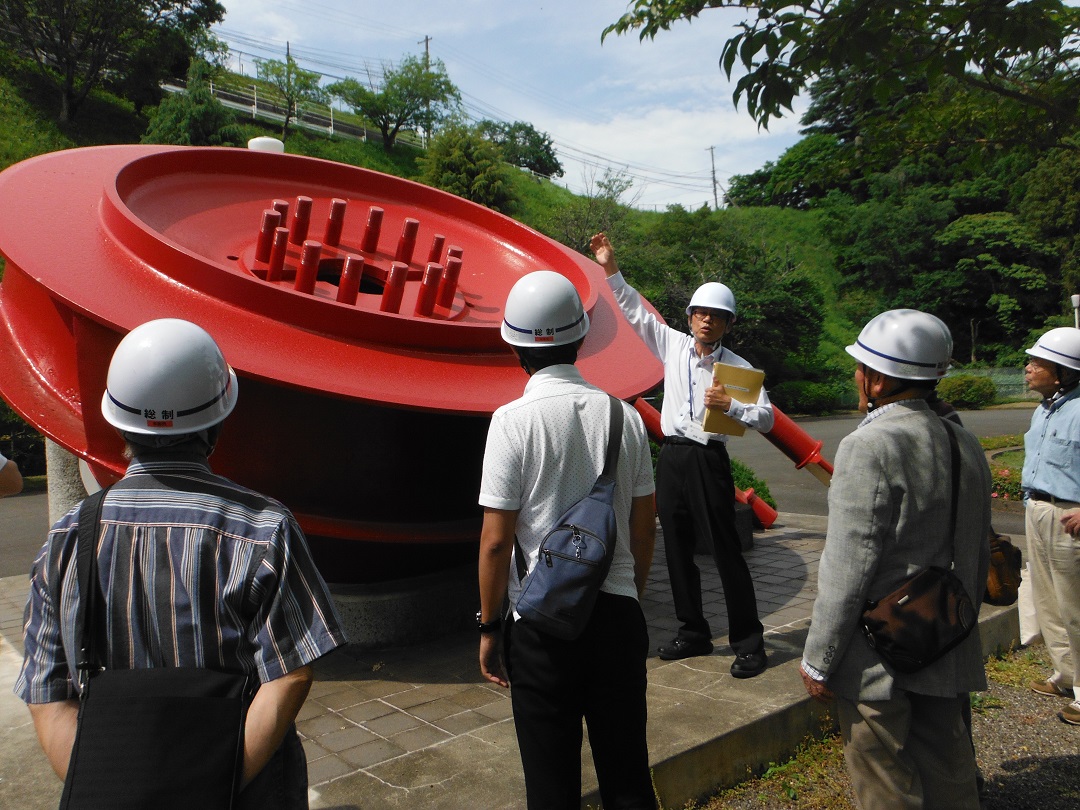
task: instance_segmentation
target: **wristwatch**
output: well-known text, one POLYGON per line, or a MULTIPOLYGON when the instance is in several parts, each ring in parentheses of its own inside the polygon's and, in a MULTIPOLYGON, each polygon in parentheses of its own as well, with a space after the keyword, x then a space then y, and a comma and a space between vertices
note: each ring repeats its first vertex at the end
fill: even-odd
POLYGON ((476 615, 477 627, 480 634, 488 634, 498 632, 502 626, 502 618, 500 617, 488 622, 482 622, 482 611, 477 611, 476 615))

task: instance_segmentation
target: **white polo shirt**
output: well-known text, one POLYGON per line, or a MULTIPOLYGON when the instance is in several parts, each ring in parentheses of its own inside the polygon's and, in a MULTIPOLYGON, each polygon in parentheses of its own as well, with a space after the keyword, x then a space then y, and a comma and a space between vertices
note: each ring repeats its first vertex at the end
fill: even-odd
MULTIPOLYGON (((536 563, 540 542, 569 507, 588 494, 603 468, 609 435, 608 394, 584 381, 575 365, 556 365, 532 374, 522 397, 495 410, 488 433, 479 501, 482 506, 504 510, 518 510, 517 539, 526 557, 527 571, 536 563)), ((618 537, 612 565, 601 591, 638 598, 633 576, 634 564, 629 545, 629 517, 632 498, 654 493, 651 459, 644 426, 638 412, 623 402, 624 423, 615 490, 618 537)), ((508 592, 514 603, 520 590, 516 568, 512 559, 508 592)))

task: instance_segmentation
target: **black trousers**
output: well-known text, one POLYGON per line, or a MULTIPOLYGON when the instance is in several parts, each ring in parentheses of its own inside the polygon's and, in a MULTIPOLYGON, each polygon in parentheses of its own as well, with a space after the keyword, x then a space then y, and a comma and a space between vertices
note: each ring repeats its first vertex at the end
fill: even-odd
POLYGON ((729 643, 737 654, 754 652, 762 646, 763 628, 758 615, 754 586, 735 526, 734 487, 729 457, 724 443, 714 442, 704 445, 684 440, 678 443, 667 442, 662 446, 658 460, 656 497, 658 514, 664 537, 666 558, 676 614, 681 624, 679 636, 689 641, 711 640, 711 630, 703 614, 700 572, 694 560, 694 548, 699 539, 712 550, 723 587, 729 620, 729 643))
POLYGON ((582 718, 586 722, 604 810, 654 810, 656 806, 651 780, 646 739, 646 662, 649 640, 643 612, 635 598, 600 593, 586 631, 575 641, 565 641, 537 631, 526 622, 511 622, 505 634, 505 649, 515 725, 524 772, 529 810, 579 810, 581 803, 581 776, 582 718))

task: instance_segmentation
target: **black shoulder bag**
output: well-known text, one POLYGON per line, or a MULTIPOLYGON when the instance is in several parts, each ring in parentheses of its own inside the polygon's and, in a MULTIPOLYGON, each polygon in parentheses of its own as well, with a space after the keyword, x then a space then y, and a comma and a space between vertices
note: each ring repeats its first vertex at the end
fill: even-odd
POLYGON ((577 639, 589 621, 600 588, 610 568, 617 539, 617 523, 613 504, 617 467, 623 429, 622 402, 609 396, 610 414, 609 441, 603 470, 588 494, 569 508, 540 543, 538 562, 526 576, 523 552, 515 536, 515 556, 522 589, 515 606, 522 620, 553 636, 567 640, 577 639))
POLYGON ((61 810, 145 810, 149 808, 227 810, 233 806, 242 776, 244 725, 250 694, 251 677, 195 668, 105 669, 95 630, 99 597, 96 570, 96 544, 105 489, 87 498, 80 507, 76 564, 80 595, 76 624, 77 669, 81 688, 77 730, 60 805, 61 810))
MULTIPOLYGON (((928 666, 964 641, 977 623, 978 615, 962 583, 952 570, 936 566, 927 567, 908 579, 898 588, 883 598, 866 604, 861 621, 862 628, 869 643, 894 670, 903 673, 913 673, 928 666)), ((952 494, 949 536, 955 561, 955 536, 960 478, 960 456, 958 442, 952 426, 942 420, 950 441, 952 494)))

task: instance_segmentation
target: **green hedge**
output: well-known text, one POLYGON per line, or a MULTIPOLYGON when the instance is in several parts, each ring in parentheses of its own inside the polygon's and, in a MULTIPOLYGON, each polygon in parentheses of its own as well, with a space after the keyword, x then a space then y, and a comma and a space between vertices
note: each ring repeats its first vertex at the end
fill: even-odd
POLYGON ((981 409, 993 403, 997 395, 996 387, 994 383, 989 377, 963 374, 947 377, 939 382, 937 388, 938 396, 958 408, 975 409, 981 409))
POLYGON ((769 389, 769 399, 786 413, 811 414, 823 414, 843 407, 843 392, 837 384, 823 383, 804 380, 795 380, 782 382, 769 389))

